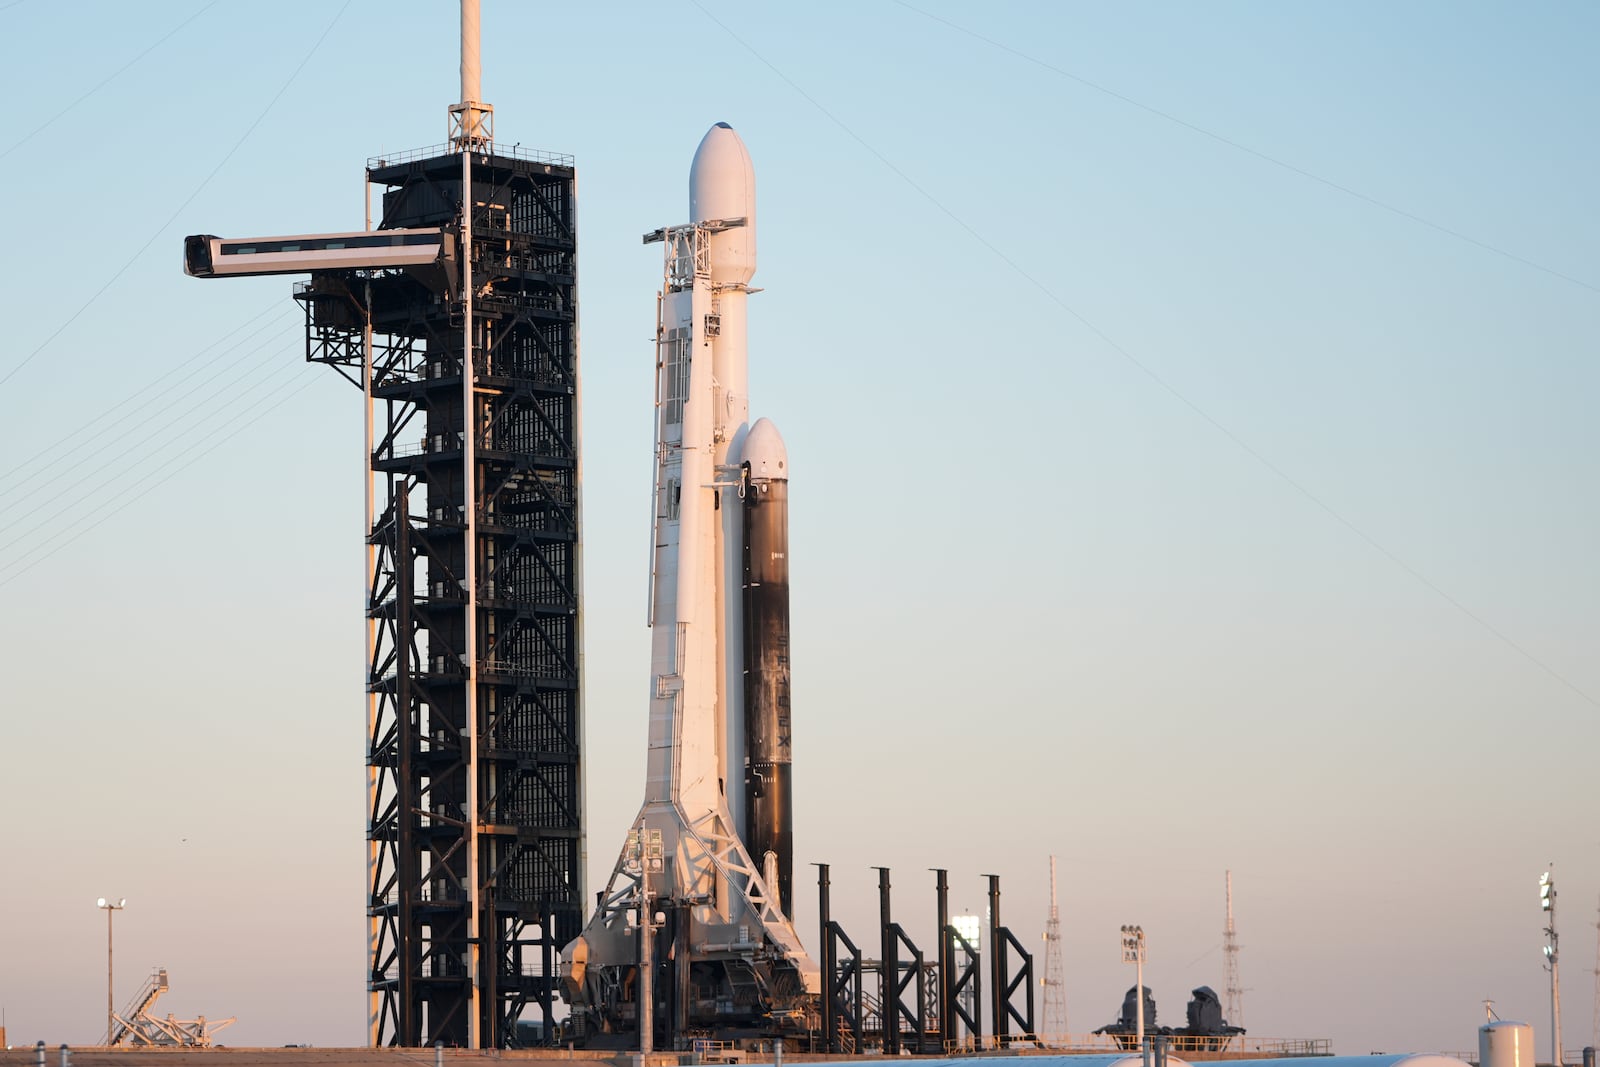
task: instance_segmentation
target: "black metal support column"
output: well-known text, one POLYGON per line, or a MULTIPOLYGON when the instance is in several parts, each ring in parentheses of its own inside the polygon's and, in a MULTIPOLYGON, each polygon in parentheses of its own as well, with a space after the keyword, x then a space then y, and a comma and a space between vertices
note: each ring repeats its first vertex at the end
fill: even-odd
POLYGON ((819 871, 819 908, 821 923, 821 942, 825 1046, 828 1051, 849 1054, 857 1053, 863 1048, 864 1028, 863 976, 862 954, 837 922, 831 919, 829 865, 817 864, 819 871), (847 953, 841 958, 841 944, 847 953))
POLYGON ((839 1052, 836 999, 833 992, 833 987, 837 966, 834 941, 831 935, 831 898, 830 868, 828 864, 818 863, 818 898, 820 966, 823 982, 821 1013, 823 1036, 823 1050, 827 1052, 839 1052))
POLYGON ((950 926, 948 878, 946 869, 933 869, 936 876, 936 906, 938 1005, 939 1033, 942 1049, 946 1054, 953 1049, 956 1038, 956 1016, 953 1010, 955 982, 953 960, 954 954, 952 940, 949 934, 950 926))
POLYGON ((1008 928, 1001 925, 999 876, 988 874, 990 910, 992 1005, 995 1041, 998 1047, 1006 1047, 1014 1040, 1034 1040, 1034 1000, 1032 956, 1008 928), (1023 992, 1024 1008, 1017 1008, 1017 993, 1023 992), (1015 1035, 1010 1031, 1013 1022, 1019 1027, 1015 1035))
POLYGON ((898 946, 891 915, 890 872, 888 867, 878 867, 880 906, 880 931, 879 996, 883 1049, 884 1055, 897 1056, 900 1052, 901 1044, 898 946))
POLYGON ((1003 1048, 1007 1043, 1009 1021, 1005 1009, 1005 970, 999 935, 1000 925, 1000 900, 999 877, 995 875, 987 875, 989 900, 989 938, 991 1003, 990 1008, 995 1044, 1003 1048))
POLYGON ((927 977, 923 954, 905 933, 903 928, 892 920, 890 868, 879 867, 879 880, 882 957, 880 963, 880 1002, 885 1055, 899 1055, 908 1033, 912 1039, 918 1054, 927 1052, 927 977))

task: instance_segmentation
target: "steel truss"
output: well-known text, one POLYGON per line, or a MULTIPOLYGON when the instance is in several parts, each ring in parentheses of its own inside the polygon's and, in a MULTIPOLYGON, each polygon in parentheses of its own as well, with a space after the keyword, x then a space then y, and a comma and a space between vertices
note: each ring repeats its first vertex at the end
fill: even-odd
POLYGON ((305 305, 307 360, 330 365, 366 390, 370 425, 369 639, 369 1038, 372 1045, 506 1047, 524 1045, 523 1013, 541 1018, 543 1040, 551 1040, 556 951, 582 929, 582 869, 578 391, 574 174, 570 166, 500 155, 476 146, 472 152, 368 164, 367 182, 384 190, 381 227, 450 227, 468 250, 456 278, 440 270, 317 273, 295 295, 305 305), (470 334, 470 379, 462 377, 470 334))

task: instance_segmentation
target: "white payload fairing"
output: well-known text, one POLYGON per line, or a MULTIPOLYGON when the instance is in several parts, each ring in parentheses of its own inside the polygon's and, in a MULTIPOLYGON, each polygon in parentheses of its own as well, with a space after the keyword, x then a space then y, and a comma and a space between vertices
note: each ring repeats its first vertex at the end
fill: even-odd
POLYGON ((677 1036, 699 1028, 802 1029, 821 980, 790 922, 792 865, 787 547, 787 459, 782 440, 768 419, 749 424, 746 309, 756 265, 756 209, 753 165, 740 137, 720 122, 700 142, 690 172, 690 224, 657 230, 644 239, 665 243, 664 280, 658 303, 654 530, 649 605, 652 646, 647 780, 644 803, 592 920, 563 954, 567 993, 589 1036, 637 1032, 647 1049, 657 1028, 677 1036))

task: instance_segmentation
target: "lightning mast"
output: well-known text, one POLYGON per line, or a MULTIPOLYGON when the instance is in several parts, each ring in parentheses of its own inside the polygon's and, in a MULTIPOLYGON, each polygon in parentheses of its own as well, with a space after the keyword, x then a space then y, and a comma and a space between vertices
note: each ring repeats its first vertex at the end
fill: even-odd
POLYGON ((1225 872, 1226 902, 1226 923, 1223 938, 1223 949, 1225 965, 1225 999, 1226 1021, 1233 1026, 1243 1026, 1242 998, 1243 990, 1240 982, 1238 964, 1239 945, 1237 941, 1232 902, 1231 870, 1225 872))
POLYGON ((1057 898, 1056 858, 1053 854, 1050 858, 1050 909, 1045 933, 1046 949, 1043 1006, 1043 1030, 1047 1047, 1064 1047, 1068 1030, 1067 1012, 1064 985, 1064 966, 1061 944, 1060 920, 1057 898))
POLYGON ((1591 1047, 1600 1047, 1600 905, 1597 905, 1597 921, 1595 925, 1597 930, 1596 957, 1594 972, 1595 986, 1595 997, 1592 1018, 1592 1028, 1591 1047))
POLYGON ((1546 969, 1551 973, 1551 1012, 1552 1018, 1551 1049, 1553 1067, 1561 1067, 1564 1056, 1561 1031, 1559 979, 1559 937, 1556 926, 1556 889, 1548 869, 1542 876, 1540 882, 1541 910, 1548 914, 1547 924, 1543 931, 1547 937, 1547 943, 1543 950, 1546 958, 1546 969))

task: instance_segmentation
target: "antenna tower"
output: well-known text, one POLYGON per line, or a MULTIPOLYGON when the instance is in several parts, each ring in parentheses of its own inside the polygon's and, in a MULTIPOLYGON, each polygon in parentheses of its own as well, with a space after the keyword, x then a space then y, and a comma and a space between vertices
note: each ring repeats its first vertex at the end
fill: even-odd
POLYGON ((1068 1025, 1064 981, 1064 965, 1061 944, 1060 922, 1056 886, 1056 856, 1050 856, 1050 909, 1045 933, 1046 949, 1043 1007, 1043 1033, 1047 1047, 1064 1047, 1067 1042, 1068 1025))
MULTIPOLYGON (((1595 986, 1594 1003, 1592 1019, 1592 1030, 1591 1047, 1600 1047, 1600 921, 1595 924, 1597 931, 1596 956, 1594 972, 1595 986)), ((1597 920, 1600 920, 1600 907, 1597 905, 1597 920)))
POLYGON ((1241 986, 1238 967, 1238 956, 1240 947, 1237 941, 1232 902, 1231 870, 1225 872, 1226 900, 1226 924, 1224 933, 1223 948, 1225 964, 1225 1001, 1226 1021, 1233 1026, 1243 1026, 1242 996, 1244 991, 1241 986))

